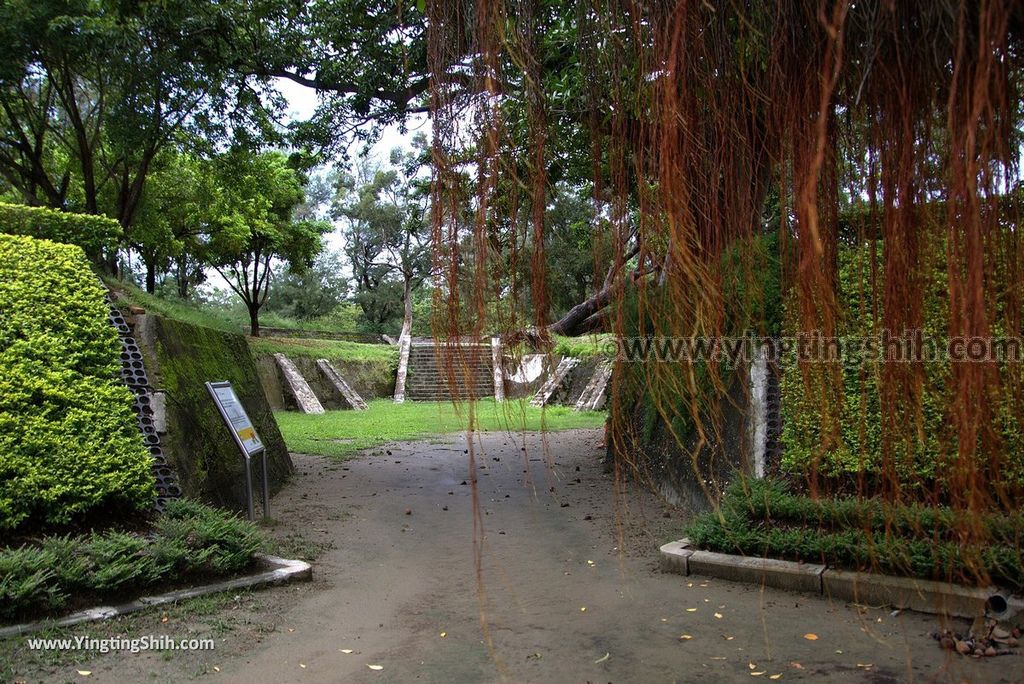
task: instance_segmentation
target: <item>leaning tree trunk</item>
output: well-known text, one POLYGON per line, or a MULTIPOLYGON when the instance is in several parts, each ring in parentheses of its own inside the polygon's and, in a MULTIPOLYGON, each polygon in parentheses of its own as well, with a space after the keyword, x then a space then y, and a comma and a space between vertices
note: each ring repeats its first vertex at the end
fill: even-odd
POLYGON ((403 300, 404 306, 403 324, 399 340, 410 336, 411 332, 413 315, 412 288, 410 280, 406 279, 404 286, 404 296, 403 300))
POLYGON ((405 399, 405 387, 408 368, 409 353, 411 349, 412 305, 412 289, 410 279, 406 278, 404 286, 404 312, 402 329, 399 339, 399 366, 396 374, 395 389, 393 399, 395 403, 402 403, 405 399))

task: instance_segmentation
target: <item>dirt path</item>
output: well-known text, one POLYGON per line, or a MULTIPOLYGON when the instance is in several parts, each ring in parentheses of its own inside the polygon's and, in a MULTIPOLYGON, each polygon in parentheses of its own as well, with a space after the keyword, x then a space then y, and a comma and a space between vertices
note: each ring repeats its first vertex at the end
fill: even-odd
MULTIPOLYGON (((330 547, 315 564, 316 580, 312 584, 256 593, 258 604, 245 610, 244 628, 226 632, 214 654, 124 655, 91 664, 93 681, 177 680, 196 677, 235 682, 479 682, 508 680, 534 682, 726 682, 762 679, 874 682, 903 681, 1020 681, 1024 666, 1021 655, 980 662, 946 658, 927 634, 938 625, 935 618, 856 607, 788 593, 658 572, 656 544, 672 538, 683 522, 676 516, 666 520, 659 502, 636 492, 623 501, 628 513, 614 513, 611 476, 602 473, 599 431, 548 434, 551 468, 545 462, 539 434, 527 437, 525 452, 515 437, 485 434, 478 454, 481 519, 485 533, 479 584, 473 552, 473 507, 464 437, 445 443, 403 444, 341 464, 313 457, 296 456, 300 475, 273 503, 281 535, 299 532, 330 547), (481 586, 491 650, 483 638, 478 590, 481 586)), ((202 634, 198 619, 177 627, 202 634)))

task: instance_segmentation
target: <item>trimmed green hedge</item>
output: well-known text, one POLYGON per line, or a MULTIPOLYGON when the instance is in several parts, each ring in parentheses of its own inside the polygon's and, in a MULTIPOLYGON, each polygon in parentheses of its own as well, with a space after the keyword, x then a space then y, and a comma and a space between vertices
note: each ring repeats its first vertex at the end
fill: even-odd
POLYGON ((254 524, 193 501, 177 500, 168 503, 165 513, 156 519, 153 530, 148 536, 114 531, 77 536, 55 536, 44 539, 39 545, 0 550, 0 619, 8 620, 57 613, 69 607, 70 596, 80 603, 87 600, 124 599, 126 593, 188 580, 227 575, 243 570, 251 565, 254 553, 264 545, 264 539, 254 524))
POLYGON ((695 545, 706 550, 752 556, 822 563, 853 570, 872 570, 889 574, 981 584, 992 582, 1015 588, 1024 587, 1024 565, 1021 554, 1021 538, 1024 533, 1024 518, 1020 514, 984 516, 980 521, 958 518, 955 512, 945 507, 897 506, 870 499, 813 499, 791 493, 783 483, 767 480, 740 480, 727 489, 719 510, 700 515, 685 531, 695 545))
MULTIPOLYGON (((850 494, 859 486, 869 493, 876 491, 883 477, 883 445, 886 414, 897 416, 888 435, 892 456, 892 471, 904 492, 930 494, 949 491, 947 479, 958 452, 957 437, 946 408, 953 385, 951 363, 923 363, 920 422, 909 406, 882 406, 881 395, 883 364, 873 359, 858 364, 856 352, 847 354, 839 373, 842 383, 841 405, 836 410, 840 438, 828 450, 822 448, 823 397, 807 393, 801 369, 792 357, 786 360, 782 379, 783 445, 782 470, 792 475, 815 478, 850 494)), ((838 256, 840 317, 837 322, 837 335, 856 339, 877 335, 872 309, 880 322, 883 310, 882 279, 884 248, 880 240, 875 245, 879 281, 875 293, 871 289, 871 244, 840 248, 838 256)), ((984 453, 979 443, 978 469, 989 469, 992 483, 1007 493, 1024 486, 1024 419, 1013 396, 1013 387, 1024 381, 1024 364, 1002 364, 1000 372, 1007 386, 1000 396, 994 397, 997 419, 994 426, 1004 439, 999 453, 984 453)), ((945 245, 937 238, 924 249, 920 273, 923 296, 923 334, 931 339, 944 340, 948 337, 948 290, 945 245)), ((821 375, 830 372, 829 364, 809 364, 805 370, 812 375, 812 389, 831 385, 832 379, 821 375)), ((791 335, 796 326, 793 300, 787 302, 787 326, 791 335)), ((992 336, 999 337, 1006 333, 998 316, 992 325, 992 336)), ((1008 282, 1007 274, 993 273, 992 283, 1008 282)), ((1006 300, 1002 295, 997 303, 1000 317, 1006 300)), ((1011 336, 1020 335, 1020 331, 1009 331, 1011 336)))
POLYGON ((118 380, 120 347, 115 330, 110 326, 102 286, 91 271, 81 248, 25 237, 0 235, 0 468, 0 532, 49 524, 68 524, 89 513, 147 509, 155 496, 149 456, 136 425, 131 392, 118 380))
POLYGON ((123 234, 120 224, 115 220, 105 216, 80 214, 60 211, 48 208, 0 203, 0 233, 28 236, 63 243, 78 245, 91 254, 95 254, 102 249, 112 247, 123 234))

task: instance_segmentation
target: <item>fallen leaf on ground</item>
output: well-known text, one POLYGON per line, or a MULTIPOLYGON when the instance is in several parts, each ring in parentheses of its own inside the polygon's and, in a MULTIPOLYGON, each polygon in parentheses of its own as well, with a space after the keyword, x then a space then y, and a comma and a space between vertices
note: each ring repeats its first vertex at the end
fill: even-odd
POLYGON ((714 615, 715 618, 721 619, 723 616, 721 613, 715 612, 714 615))
POLYGON ((873 664, 869 663, 865 664, 866 663, 857 663, 857 668, 869 669, 873 667, 873 664))
POLYGON ((687 608, 686 611, 689 612, 695 612, 699 609, 695 608, 687 608))
POLYGON ((789 666, 795 669, 801 670, 804 669, 804 668, 801 663, 796 661, 789 662, 789 666))
POLYGON ((753 671, 749 673, 752 676, 761 676, 765 674, 765 671, 759 671, 753 672, 753 671))
POLYGON ((692 635, 686 634, 682 634, 677 638, 681 641, 687 641, 693 639, 692 635))
POLYGON ((803 635, 803 638, 810 641, 814 641, 818 639, 817 635, 813 633, 808 633, 803 635))
POLYGON ((587 608, 584 606, 580 608, 581 613, 582 612, 586 612, 587 608))
POLYGON ((610 657, 610 653, 606 652, 606 654, 602 657, 594 661, 595 664, 601 663, 607 661, 610 657))
POLYGON ((769 676, 769 679, 773 680, 777 680, 781 678, 783 674, 779 673, 778 674, 774 674, 769 676))
POLYGON ((730 635, 722 635, 725 640, 730 641, 734 639, 734 636, 730 635))
POLYGON ((306 669, 307 666, 305 664, 301 663, 299 664, 301 669, 306 669))
POLYGON ((440 633, 440 637, 443 638, 444 638, 447 636, 447 632, 444 631, 440 633))
POLYGON ((90 676, 93 672, 86 670, 77 670, 78 674, 84 677, 90 676))
POLYGON ((383 666, 379 665, 369 664, 367 666, 370 670, 379 671, 383 669, 383 666))
POLYGON ((217 666, 213 666, 213 670, 216 672, 220 672, 220 668, 217 666))
POLYGON ((754 670, 756 669, 756 665, 752 662, 748 662, 748 667, 750 670, 754 670))
POLYGON ((353 652, 352 649, 337 649, 344 654, 350 654, 353 652))

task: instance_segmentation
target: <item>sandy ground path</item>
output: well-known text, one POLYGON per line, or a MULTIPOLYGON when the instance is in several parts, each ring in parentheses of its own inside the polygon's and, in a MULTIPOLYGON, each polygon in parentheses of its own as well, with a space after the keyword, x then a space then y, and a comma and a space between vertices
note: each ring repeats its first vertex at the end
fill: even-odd
POLYGON ((1018 681, 1024 674, 1024 662, 1015 656, 984 662, 945 659, 927 633, 937 625, 935 618, 854 607, 824 600, 697 577, 686 578, 659 573, 655 548, 682 525, 678 517, 665 519, 658 501, 636 492, 618 499, 627 510, 614 511, 612 478, 603 472, 599 431, 548 434, 546 456, 540 435, 521 437, 485 434, 478 443, 478 487, 484 538, 481 556, 482 583, 478 583, 473 547, 473 507, 464 437, 447 444, 417 443, 391 446, 388 454, 361 457, 336 470, 324 470, 315 459, 299 459, 302 477, 276 504, 281 513, 325 530, 337 547, 318 562, 316 571, 330 586, 298 598, 282 616, 289 625, 221 670, 234 681, 381 682, 479 682, 494 681, 571 682, 744 681, 781 674, 780 680, 806 679, 834 681, 1018 681), (309 513, 335 506, 347 507, 351 515, 328 525, 309 513), (480 589, 491 646, 487 645, 481 625, 480 589))
POLYGON ((939 625, 935 617, 868 608, 704 578, 662 574, 658 566, 657 545, 678 536, 684 522, 682 511, 665 518, 662 504, 637 488, 628 488, 616 511, 613 478, 602 471, 601 431, 581 430, 524 437, 492 433, 478 438, 478 496, 484 535, 478 582, 474 552, 474 516, 465 437, 392 445, 343 462, 297 454, 297 477, 273 502, 276 537, 300 534, 326 548, 314 564, 315 581, 257 592, 214 605, 209 612, 153 613, 102 629, 218 637, 214 653, 119 653, 33 666, 24 679, 49 681, 394 682, 661 682, 825 681, 854 682, 1016 682, 1024 680, 1024 655, 976 661, 945 655, 927 633, 939 625), (481 606, 490 641, 488 646, 481 625, 481 606))

